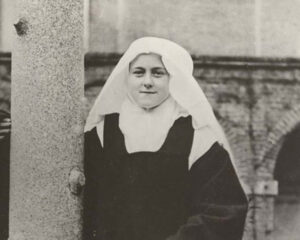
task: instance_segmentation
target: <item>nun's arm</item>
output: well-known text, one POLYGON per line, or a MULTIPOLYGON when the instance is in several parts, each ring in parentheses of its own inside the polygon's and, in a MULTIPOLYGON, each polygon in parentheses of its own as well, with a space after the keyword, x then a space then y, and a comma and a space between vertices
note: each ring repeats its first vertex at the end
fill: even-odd
POLYGON ((247 199, 242 188, 231 161, 228 153, 216 142, 211 149, 194 163, 189 173, 189 188, 188 201, 189 217, 186 223, 179 228, 176 234, 170 237, 166 240, 241 240, 243 234, 248 205, 247 199))

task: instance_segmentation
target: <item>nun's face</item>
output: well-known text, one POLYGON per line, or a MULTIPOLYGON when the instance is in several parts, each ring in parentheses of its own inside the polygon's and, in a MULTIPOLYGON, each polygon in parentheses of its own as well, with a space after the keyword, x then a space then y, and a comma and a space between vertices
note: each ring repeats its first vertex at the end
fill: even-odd
POLYGON ((131 63, 129 69, 129 75, 127 84, 129 93, 136 103, 142 108, 146 109, 150 109, 155 107, 159 105, 168 98, 169 94, 169 74, 163 64, 160 56, 156 54, 142 54, 135 58, 131 63))

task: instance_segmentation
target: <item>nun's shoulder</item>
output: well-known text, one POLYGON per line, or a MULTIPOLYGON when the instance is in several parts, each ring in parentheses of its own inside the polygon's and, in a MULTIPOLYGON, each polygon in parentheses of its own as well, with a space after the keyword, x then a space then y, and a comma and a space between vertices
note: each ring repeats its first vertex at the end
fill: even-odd
POLYGON ((96 127, 94 127, 94 128, 84 133, 84 135, 85 147, 96 144, 96 145, 100 145, 101 147, 101 144, 98 136, 96 127))
POLYGON ((195 161, 191 168, 191 170, 202 169, 212 169, 216 170, 221 169, 226 165, 230 164, 231 166, 231 161, 230 156, 226 149, 218 142, 217 141, 212 144, 212 145, 204 154, 195 161))
POLYGON ((180 129, 184 131, 188 131, 192 130, 194 132, 192 121, 192 116, 190 115, 186 115, 188 116, 181 116, 176 119, 173 124, 174 127, 176 125, 178 129, 180 129))
POLYGON ((87 139, 88 139, 96 135, 97 132, 96 127, 92 128, 91 130, 84 132, 84 138, 87 139))
POLYGON ((229 154, 225 148, 217 141, 215 141, 206 153, 205 152, 201 158, 205 159, 206 158, 212 158, 217 155, 218 156, 228 157, 229 159, 229 154))

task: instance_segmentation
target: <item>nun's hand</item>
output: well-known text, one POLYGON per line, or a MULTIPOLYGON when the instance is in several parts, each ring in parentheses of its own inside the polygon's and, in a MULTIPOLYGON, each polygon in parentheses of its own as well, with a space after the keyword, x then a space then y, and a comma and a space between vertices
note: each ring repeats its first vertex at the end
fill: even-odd
POLYGON ((4 118, 0 123, 0 142, 3 138, 4 140, 4 137, 10 133, 11 129, 11 122, 10 118, 4 118))

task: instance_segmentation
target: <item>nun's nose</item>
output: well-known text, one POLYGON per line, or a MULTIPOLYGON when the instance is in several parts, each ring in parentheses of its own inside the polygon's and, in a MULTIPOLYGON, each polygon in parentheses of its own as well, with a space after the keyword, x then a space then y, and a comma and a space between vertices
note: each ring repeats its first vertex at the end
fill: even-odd
POLYGON ((153 87, 153 84, 149 83, 145 83, 143 84, 146 89, 149 89, 153 87))
POLYGON ((143 86, 147 89, 149 89, 153 87, 153 82, 150 74, 147 74, 144 78, 143 82, 143 86))

